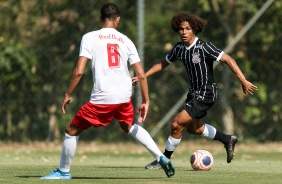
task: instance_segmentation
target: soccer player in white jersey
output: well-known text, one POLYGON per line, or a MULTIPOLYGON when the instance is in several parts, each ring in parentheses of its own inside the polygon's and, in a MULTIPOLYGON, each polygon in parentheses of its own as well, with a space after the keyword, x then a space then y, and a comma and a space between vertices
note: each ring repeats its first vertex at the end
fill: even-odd
MULTIPOLYGON (((223 143, 227 154, 227 163, 230 163, 233 158, 235 145, 237 143, 238 139, 236 135, 227 135, 217 130, 211 125, 202 122, 202 118, 207 114, 208 109, 212 107, 217 98, 217 90, 213 75, 213 61, 220 61, 227 64, 242 84, 243 93, 253 94, 258 88, 246 79, 233 58, 209 42, 205 42, 196 36, 198 33, 203 31, 207 23, 207 21, 200 18, 187 12, 182 12, 173 17, 170 23, 172 29, 180 35, 181 42, 176 43, 173 49, 167 54, 166 58, 156 64, 146 72, 146 78, 156 73, 161 71, 171 64, 178 60, 182 62, 185 68, 189 78, 189 91, 183 109, 173 120, 171 127, 171 135, 168 137, 164 154, 166 157, 170 158, 173 152, 180 143, 182 136, 182 131, 186 128, 189 133, 203 136, 210 139, 217 140, 223 143)), ((161 167, 156 160, 144 167, 147 169, 156 169, 161 167)), ((138 80, 135 76, 132 81, 135 85, 138 80)))
POLYGON ((84 35, 81 42, 79 57, 76 66, 74 70, 62 104, 62 112, 65 113, 65 107, 71 100, 71 95, 81 78, 88 60, 91 60, 91 66, 94 84, 89 102, 83 105, 71 121, 66 127, 59 168, 51 172, 49 175, 41 177, 41 179, 71 179, 70 169, 71 163, 76 151, 79 134, 90 127, 100 127, 107 126, 114 118, 118 120, 121 128, 123 130, 133 137, 147 149, 157 160, 162 166, 167 176, 170 177, 174 175, 174 167, 171 162, 159 149, 147 131, 140 126, 134 123, 134 112, 131 100, 132 90, 131 78, 129 74, 127 62, 134 68, 140 82, 140 88, 143 100, 138 109, 140 116, 137 122, 142 123, 146 117, 149 105, 148 89, 147 80, 135 46, 129 38, 116 30, 120 20, 120 11, 117 5, 112 3, 107 3, 101 9, 101 15, 102 29, 90 32, 84 35))

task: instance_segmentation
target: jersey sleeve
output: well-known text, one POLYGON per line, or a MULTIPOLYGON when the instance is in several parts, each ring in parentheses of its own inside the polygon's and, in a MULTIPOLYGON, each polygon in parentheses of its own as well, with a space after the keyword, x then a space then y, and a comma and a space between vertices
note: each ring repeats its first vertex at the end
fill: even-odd
POLYGON ((138 53, 136 48, 132 41, 129 39, 128 38, 128 43, 127 43, 128 45, 127 46, 129 50, 129 54, 128 61, 130 64, 131 65, 135 63, 140 62, 141 60, 138 53))
POLYGON ((213 59, 217 61, 219 61, 222 56, 224 53, 223 51, 219 49, 214 45, 210 42, 206 42, 203 46, 203 49, 205 53, 205 57, 213 59))
POLYGON ((166 61, 171 64, 172 63, 176 61, 179 57, 178 58, 178 53, 179 53, 181 48, 180 47, 179 43, 176 43, 174 47, 166 56, 166 61))
POLYGON ((79 56, 83 56, 89 59, 92 59, 91 49, 90 40, 92 40, 88 38, 87 34, 83 36, 81 42, 80 47, 80 51, 79 56))

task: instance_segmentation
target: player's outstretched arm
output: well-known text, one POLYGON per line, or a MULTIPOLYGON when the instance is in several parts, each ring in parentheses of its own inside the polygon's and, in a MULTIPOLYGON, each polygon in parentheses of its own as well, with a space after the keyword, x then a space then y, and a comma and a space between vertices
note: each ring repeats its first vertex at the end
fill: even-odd
MULTIPOLYGON (((165 59, 164 59, 160 61, 156 64, 151 67, 146 73, 146 77, 148 77, 156 73, 161 71, 166 68, 169 64, 165 59)), ((136 85, 138 82, 138 77, 133 77, 132 80, 132 85, 136 85)))
POLYGON ((253 84, 247 80, 246 80, 244 75, 237 64, 235 60, 227 54, 224 53, 220 60, 228 65, 233 72, 237 77, 239 81, 240 81, 242 85, 242 89, 245 94, 247 93, 251 95, 253 95, 254 92, 258 90, 258 87, 253 84))
POLYGON ((139 106, 138 111, 137 113, 140 114, 140 118, 139 116, 138 121, 140 123, 144 121, 147 115, 148 110, 149 106, 149 94, 148 89, 147 78, 146 76, 142 65, 141 62, 138 62, 132 65, 134 69, 137 76, 137 78, 140 84, 140 89, 142 97, 142 104, 139 106))
POLYGON ((82 57, 81 55, 78 60, 76 66, 73 71, 72 76, 70 80, 68 88, 65 94, 64 100, 62 102, 61 109, 64 114, 65 112, 65 107, 71 100, 71 95, 74 90, 79 82, 84 72, 84 69, 88 60, 86 57, 82 57))

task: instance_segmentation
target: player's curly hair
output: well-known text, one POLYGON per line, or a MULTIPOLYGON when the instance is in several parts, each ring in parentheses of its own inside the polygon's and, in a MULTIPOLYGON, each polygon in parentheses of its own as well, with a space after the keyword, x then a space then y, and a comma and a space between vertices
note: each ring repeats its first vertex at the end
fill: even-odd
POLYGON ((100 11, 101 15, 100 18, 104 21, 106 18, 111 19, 115 19, 120 16, 120 11, 117 5, 113 3, 106 3, 101 9, 101 13, 100 11))
POLYGON ((183 12, 180 13, 176 15, 171 19, 170 24, 172 29, 176 32, 178 32, 181 23, 187 21, 190 25, 195 35, 196 35, 201 32, 203 32, 205 27, 207 24, 207 20, 201 19, 200 17, 193 15, 188 12, 183 11, 183 12))

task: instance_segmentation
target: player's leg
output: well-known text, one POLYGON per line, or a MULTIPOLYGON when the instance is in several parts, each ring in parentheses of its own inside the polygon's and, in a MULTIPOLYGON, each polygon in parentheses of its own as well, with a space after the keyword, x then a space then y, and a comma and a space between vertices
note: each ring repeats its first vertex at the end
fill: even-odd
POLYGON ((234 154, 235 155, 234 151, 235 147, 235 145, 238 141, 238 139, 236 135, 228 135, 221 132, 211 125, 202 123, 200 119, 197 119, 187 126, 187 132, 191 134, 201 135, 203 137, 214 140, 217 140, 223 143, 227 153, 227 163, 230 163, 233 158, 234 154))
POLYGON ((129 125, 124 123, 120 123, 121 128, 130 135, 137 141, 145 147, 159 162, 160 158, 163 154, 159 149, 155 143, 154 141, 146 130, 142 127, 136 124, 132 125, 129 125), (126 131, 127 128, 129 128, 129 131, 126 131))
POLYGON ((207 115, 207 111, 212 107, 214 103, 204 102, 203 100, 199 99, 193 99, 193 98, 188 101, 184 107, 184 108, 194 119, 193 123, 189 124, 187 128, 188 132, 191 133, 201 135, 204 137, 211 138, 209 139, 217 140, 223 143, 226 150, 227 156, 227 163, 230 163, 233 158, 235 145, 236 144, 238 140, 237 136, 233 135, 227 135, 219 131, 218 131, 212 126, 208 124, 202 124, 201 119, 207 115))
POLYGON ((133 107, 131 102, 130 102, 123 104, 120 106, 120 110, 115 117, 119 122, 121 129, 125 132, 129 134, 136 140, 140 143, 159 161, 161 156, 164 154, 159 150, 159 149, 147 131, 142 127, 136 124, 133 124, 134 118, 134 112, 133 107))
POLYGON ((84 130, 82 130, 77 127, 72 123, 70 123, 70 124, 66 126, 65 138, 63 143, 59 170, 63 172, 70 172, 70 168, 72 160, 75 154, 79 137, 79 134, 84 130))
MULTIPOLYGON (((201 123, 201 119, 197 117, 203 117, 207 114, 207 110, 214 104, 212 103, 205 103, 202 101, 195 98, 191 95, 188 94, 187 97, 185 105, 183 106, 183 110, 175 117, 171 126, 171 134, 168 138, 166 146, 165 153, 163 154, 169 158, 170 158, 173 152, 180 143, 181 141, 183 129, 188 126, 188 127, 194 124, 195 120, 199 122, 194 125, 197 125, 201 123)), ((199 125, 199 127, 193 126, 194 130, 199 132, 203 131, 199 125)))
POLYGON ((82 131, 88 129, 88 128, 93 125, 87 120, 92 118, 85 112, 91 112, 91 108, 87 102, 78 112, 74 118, 73 118, 72 122, 67 125, 65 129, 65 138, 62 147, 62 149, 59 168, 53 171, 48 175, 41 177, 41 179, 71 179, 70 169, 71 163, 76 151, 79 135, 82 131))
POLYGON ((167 176, 169 177, 173 176, 175 172, 174 167, 174 166, 169 158, 165 157, 147 131, 142 127, 136 124, 135 124, 131 126, 129 131, 128 133, 137 141, 141 144, 155 157, 157 162, 160 166, 160 168, 163 168, 167 176))
MULTIPOLYGON (((164 154, 166 157, 170 159, 175 149, 177 148, 181 141, 182 136, 182 132, 185 126, 193 121, 192 117, 184 110, 182 110, 174 119, 171 125, 171 134, 168 138, 167 140, 165 149, 164 154)), ((159 169, 160 167, 160 166, 156 160, 150 163, 145 166, 146 169, 159 169)))
POLYGON ((142 127, 136 124, 132 124, 133 120, 134 113, 132 104, 131 103, 124 104, 121 106, 120 111, 116 117, 119 120, 121 128, 130 135, 138 142, 144 146, 156 159, 158 163, 160 163, 166 174, 169 177, 173 176, 175 172, 174 167, 170 160, 171 159, 166 158, 160 150, 148 132, 142 127))
POLYGON ((186 110, 182 110, 174 119, 171 125, 171 133, 167 140, 164 155, 169 158, 171 158, 171 156, 176 148, 177 148, 181 141, 182 135, 182 133, 185 127, 192 122, 193 122, 193 118, 188 114, 186 110))
POLYGON ((203 137, 210 139, 218 140, 224 144, 229 142, 230 138, 230 135, 227 135, 216 130, 216 128, 211 125, 202 123, 201 119, 195 119, 195 121, 187 126, 187 132, 191 134, 200 135, 203 137))
POLYGON ((57 169, 53 171, 48 175, 41 177, 41 179, 63 179, 63 180, 67 179, 71 179, 70 169, 71 163, 76 151, 79 135, 82 131, 71 123, 66 126, 65 137, 62 148, 61 156, 60 161, 60 167, 57 169))

